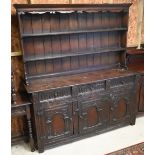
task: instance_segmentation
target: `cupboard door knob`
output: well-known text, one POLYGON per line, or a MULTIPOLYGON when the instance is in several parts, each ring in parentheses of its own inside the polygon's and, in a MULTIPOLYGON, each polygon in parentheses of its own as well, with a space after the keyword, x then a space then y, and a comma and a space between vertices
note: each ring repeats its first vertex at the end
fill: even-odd
POLYGON ((46 123, 48 124, 53 122, 51 120, 47 120, 46 123))
POLYGON ((57 97, 58 95, 57 91, 56 93, 55 91, 54 96, 57 97))
POLYGON ((79 112, 79 109, 76 109, 75 112, 79 112))
POLYGON ((79 115, 80 119, 84 119, 82 118, 84 117, 80 116, 79 115))
POLYGON ((114 108, 112 107, 109 109, 112 111, 114 111, 114 108))
POLYGON ((125 81, 121 81, 121 84, 124 85, 125 83, 125 81))
POLYGON ((40 116, 44 113, 42 111, 38 111, 37 114, 39 116, 40 116))
POLYGON ((115 118, 113 118, 113 121, 117 121, 117 119, 115 118))

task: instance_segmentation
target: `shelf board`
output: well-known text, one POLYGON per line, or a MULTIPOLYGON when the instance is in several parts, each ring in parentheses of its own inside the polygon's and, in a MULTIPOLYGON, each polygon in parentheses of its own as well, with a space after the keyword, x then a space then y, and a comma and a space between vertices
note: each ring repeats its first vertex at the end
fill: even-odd
POLYGON ((25 62, 44 60, 53 59, 60 58, 69 57, 78 56, 85 55, 96 54, 110 52, 125 51, 126 49, 127 48, 123 48, 119 47, 120 48, 109 48, 107 49, 103 48, 97 49, 93 49, 81 50, 80 52, 76 51, 69 51, 65 53, 61 54, 55 54, 44 56, 40 56, 36 57, 32 56, 34 57, 25 58, 24 61, 25 62))
POLYGON ((22 34, 21 36, 22 38, 31 37, 47 36, 56 35, 72 34, 84 33, 97 32, 102 32, 117 31, 127 31, 127 28, 126 27, 122 28, 124 27, 120 28, 109 28, 99 29, 95 29, 81 30, 77 30, 63 31, 54 32, 46 33, 31 34, 22 34))
POLYGON ((70 75, 76 74, 89 72, 103 70, 120 68, 120 63, 112 63, 114 64, 106 65, 99 65, 85 68, 81 69, 71 70, 67 71, 59 72, 48 74, 42 74, 44 73, 37 75, 31 75, 27 76, 28 83, 32 80, 36 79, 47 78, 52 77, 56 77, 70 75))

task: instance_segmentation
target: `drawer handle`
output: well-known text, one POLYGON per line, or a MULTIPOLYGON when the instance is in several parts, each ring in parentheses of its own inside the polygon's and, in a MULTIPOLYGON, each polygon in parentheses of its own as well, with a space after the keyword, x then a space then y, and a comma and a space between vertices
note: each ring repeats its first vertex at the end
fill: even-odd
POLYGON ((83 119, 83 117, 81 116, 78 117, 81 119, 83 119))
POLYGON ((121 81, 121 84, 124 85, 125 83, 125 81, 121 81))
POLYGON ((39 116, 43 115, 43 111, 38 111, 37 114, 39 116))
POLYGON ((111 99, 114 100, 115 98, 116 97, 112 94, 110 94, 111 99))
POLYGON ((75 112, 79 112, 79 109, 75 109, 75 112))
POLYGON ((56 93, 55 91, 54 96, 57 97, 58 95, 57 91, 56 93))
POLYGON ((51 120, 47 120, 46 123, 48 124, 53 122, 51 120))
POLYGON ((115 118, 113 118, 113 121, 117 121, 117 119, 115 118))

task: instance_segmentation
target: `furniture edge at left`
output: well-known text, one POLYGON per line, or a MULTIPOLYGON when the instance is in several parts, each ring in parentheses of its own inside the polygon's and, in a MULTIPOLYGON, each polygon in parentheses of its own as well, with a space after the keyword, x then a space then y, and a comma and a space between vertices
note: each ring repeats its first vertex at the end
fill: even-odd
POLYGON ((32 124, 31 119, 32 121, 31 110, 31 104, 33 104, 29 101, 26 93, 20 92, 17 93, 15 90, 14 77, 13 67, 12 65, 11 78, 11 145, 15 145, 20 143, 22 141, 29 141, 31 150, 32 152, 35 151, 35 147, 34 142, 32 128, 32 124), (18 126, 20 126, 19 128, 22 128, 23 132, 19 131, 18 130, 18 126), (22 122, 20 121, 21 119, 22 121, 22 122), (28 131, 28 132, 26 131, 27 129, 28 131), (24 128, 25 127, 27 128, 24 128))

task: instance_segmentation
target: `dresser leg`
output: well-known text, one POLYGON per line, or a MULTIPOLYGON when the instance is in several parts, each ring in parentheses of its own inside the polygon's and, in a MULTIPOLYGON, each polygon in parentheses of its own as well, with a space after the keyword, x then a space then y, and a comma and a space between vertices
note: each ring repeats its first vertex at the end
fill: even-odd
POLYGON ((31 152, 34 152, 35 150, 34 141, 32 131, 31 118, 30 109, 29 104, 27 107, 26 105, 27 119, 28 126, 29 134, 29 139, 31 150, 31 152))
POLYGON ((136 118, 135 116, 132 120, 131 118, 130 125, 134 126, 132 125, 135 125, 136 119, 136 118))
POLYGON ((38 148, 38 152, 41 153, 45 152, 44 151, 44 148, 38 148))

